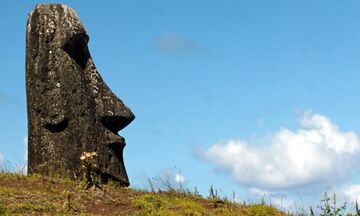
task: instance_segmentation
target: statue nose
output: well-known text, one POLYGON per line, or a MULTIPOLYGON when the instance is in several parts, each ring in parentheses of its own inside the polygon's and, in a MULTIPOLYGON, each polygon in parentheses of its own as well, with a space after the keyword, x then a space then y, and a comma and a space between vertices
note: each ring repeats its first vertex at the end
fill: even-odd
POLYGON ((133 114, 131 112, 131 115, 106 115, 101 117, 101 122, 106 128, 112 132, 117 134, 118 132, 119 131, 124 128, 133 121, 134 117, 135 118, 133 114))
POLYGON ((107 97, 106 97, 102 100, 103 104, 103 111, 100 120, 103 125, 109 130, 112 132, 117 134, 120 130, 124 128, 135 119, 135 117, 131 110, 117 97, 110 91, 108 91, 107 97))

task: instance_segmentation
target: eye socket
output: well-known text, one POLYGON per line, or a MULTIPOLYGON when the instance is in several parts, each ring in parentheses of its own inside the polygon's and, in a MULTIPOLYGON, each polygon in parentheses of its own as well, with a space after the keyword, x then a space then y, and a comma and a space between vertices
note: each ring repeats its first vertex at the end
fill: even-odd
POLYGON ((43 126, 51 132, 54 133, 58 133, 63 131, 68 127, 68 123, 69 121, 66 117, 65 119, 59 122, 53 123, 48 123, 43 126))
POLYGON ((63 48, 64 51, 83 69, 85 69, 87 62, 90 57, 87 44, 89 39, 87 35, 85 34, 77 34, 70 38, 65 44, 63 48))

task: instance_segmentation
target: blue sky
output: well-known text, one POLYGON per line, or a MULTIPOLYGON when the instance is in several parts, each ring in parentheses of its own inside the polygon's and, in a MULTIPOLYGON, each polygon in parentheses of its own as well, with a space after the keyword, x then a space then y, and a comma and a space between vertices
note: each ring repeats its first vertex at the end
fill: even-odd
MULTIPOLYGON (((323 191, 336 191, 352 199, 360 190, 359 181, 360 117, 360 106, 358 93, 360 89, 360 13, 360 1, 280 1, 251 0, 237 1, 194 1, 190 0, 174 1, 102 1, 88 0, 84 1, 62 1, 77 11, 90 36, 89 48, 98 70, 113 91, 132 109, 136 116, 135 121, 119 133, 127 139, 124 157, 131 184, 135 187, 147 187, 146 179, 157 176, 181 174, 185 179, 185 185, 190 188, 196 187, 205 195, 211 185, 221 190, 222 195, 231 196, 234 190, 240 200, 248 200, 265 194, 275 202, 282 200, 282 205, 293 202, 300 206, 308 201, 319 199, 323 191)), ((25 34, 27 14, 39 3, 48 1, 21 1, 5 0, 0 3, 3 9, 0 15, 0 63, 1 67, 0 92, 0 154, 13 167, 24 163, 25 146, 24 139, 27 135, 27 124, 25 96, 25 34)))

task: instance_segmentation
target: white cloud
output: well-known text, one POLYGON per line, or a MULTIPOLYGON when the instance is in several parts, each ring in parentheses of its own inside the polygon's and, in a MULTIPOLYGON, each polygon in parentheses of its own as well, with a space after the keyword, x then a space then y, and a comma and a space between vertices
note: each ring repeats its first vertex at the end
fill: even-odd
POLYGON ((24 163, 22 164, 17 165, 16 170, 16 172, 20 173, 27 174, 28 170, 27 171, 28 157, 28 138, 27 136, 23 138, 23 143, 25 147, 24 156, 23 155, 24 159, 24 163))
POLYGON ((174 179, 175 182, 179 184, 183 184, 185 181, 185 177, 179 174, 175 174, 174 179))
POLYGON ((183 189, 186 185, 186 178, 182 175, 181 174, 178 169, 170 168, 169 168, 162 170, 159 174, 154 177, 150 178, 151 183, 151 187, 154 187, 152 188, 158 190, 177 189, 183 189))
POLYGON ((251 195, 260 196, 267 196, 271 195, 271 192, 264 190, 263 190, 256 188, 249 188, 249 192, 251 195))
POLYGON ((5 160, 4 156, 0 153, 0 172, 3 167, 4 169, 5 164, 5 160))
POLYGON ((277 207, 281 209, 282 210, 288 210, 295 207, 295 201, 291 198, 283 193, 273 192, 256 188, 249 188, 248 191, 248 195, 254 199, 256 203, 259 200, 263 200, 267 203, 277 207))
POLYGON ((353 184, 355 185, 344 186, 346 187, 341 188, 341 190, 344 194, 346 198, 350 200, 350 202, 360 201, 360 184, 353 184))
POLYGON ((154 40, 156 48, 163 52, 181 55, 191 55, 200 53, 205 51, 206 49, 200 45, 191 41, 180 35, 176 33, 172 32, 168 32, 161 35, 154 40))
POLYGON ((16 174, 17 173, 26 175, 27 173, 27 164, 18 164, 15 169, 16 174))
POLYGON ((283 210, 287 210, 295 207, 295 201, 290 198, 288 198, 284 196, 285 197, 270 197, 270 199, 271 205, 275 205, 277 207, 283 210))
POLYGON ((230 174, 236 182, 247 187, 257 188, 270 191, 288 190, 300 188, 304 189, 316 186, 324 186, 339 182, 347 177, 355 164, 360 148, 360 141, 358 135, 353 132, 346 132, 342 131, 326 117, 319 114, 314 114, 307 111, 299 120, 299 129, 295 131, 285 128, 279 130, 273 134, 266 145, 256 146, 251 145, 245 140, 228 140, 211 146, 210 148, 200 151, 200 157, 205 160, 216 164, 219 169, 230 174))
POLYGON ((26 161, 27 163, 28 157, 28 137, 27 136, 23 138, 23 143, 25 147, 24 156, 24 161, 26 161))

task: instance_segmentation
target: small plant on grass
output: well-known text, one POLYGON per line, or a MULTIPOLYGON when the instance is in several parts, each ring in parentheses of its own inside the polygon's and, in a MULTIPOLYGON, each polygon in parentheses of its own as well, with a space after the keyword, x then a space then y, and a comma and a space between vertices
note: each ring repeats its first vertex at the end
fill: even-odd
POLYGON ((324 193, 324 198, 321 200, 322 204, 317 206, 320 211, 322 212, 318 215, 323 216, 343 216, 346 209, 346 203, 344 203, 344 205, 339 206, 338 208, 337 203, 336 193, 334 193, 332 198, 328 196, 327 192, 324 193))
POLYGON ((220 200, 220 197, 218 195, 218 191, 216 189, 215 190, 211 184, 209 191, 209 195, 208 198, 212 200, 220 200))
POLYGON ((202 196, 199 192, 197 188, 198 187, 194 187, 193 191, 189 189, 186 190, 187 195, 197 198, 202 198, 202 196))
POLYGON ((230 205, 231 203, 227 197, 221 198, 218 194, 218 190, 214 189, 213 185, 212 187, 211 185, 209 191, 209 196, 207 198, 211 200, 212 203, 211 204, 214 208, 223 207, 230 205))
POLYGON ((97 167, 95 158, 97 157, 97 153, 95 152, 83 152, 81 155, 80 159, 82 162, 82 166, 84 173, 84 179, 86 183, 86 188, 84 189, 87 189, 92 186, 99 188, 100 188, 100 177, 98 167, 97 167))
POLYGON ((148 180, 151 190, 151 192, 154 192, 152 193, 156 192, 156 190, 153 184, 153 183, 149 177, 148 180))

